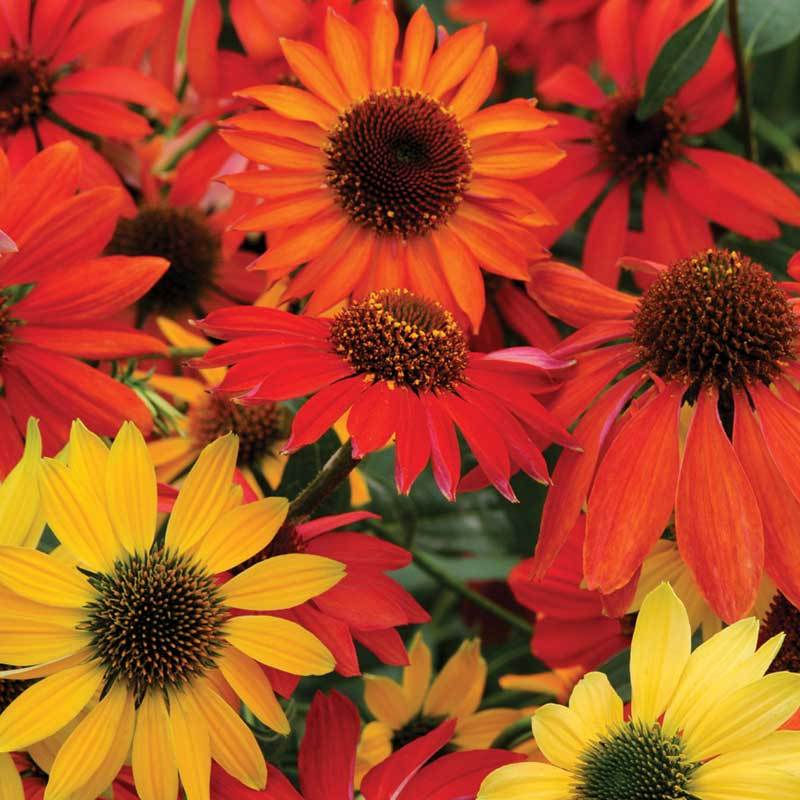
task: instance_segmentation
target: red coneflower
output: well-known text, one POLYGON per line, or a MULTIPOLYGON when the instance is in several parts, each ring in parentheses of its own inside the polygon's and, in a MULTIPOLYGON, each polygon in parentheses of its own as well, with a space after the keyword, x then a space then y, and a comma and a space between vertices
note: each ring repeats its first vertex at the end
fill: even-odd
POLYGON ((596 57, 597 51, 594 34, 595 15, 604 0, 539 0, 535 3, 528 0, 452 0, 445 6, 449 17, 462 22, 486 21, 487 25, 487 37, 491 43, 495 44, 511 70, 527 70, 532 68, 540 79, 550 74, 566 62, 575 62, 588 67, 596 57))
POLYGON ((587 587, 610 594, 630 582, 672 519, 680 553, 713 611, 729 623, 752 609, 764 568, 787 597, 800 604, 800 469, 800 411, 797 304, 798 282, 778 283, 759 264, 734 251, 710 249, 667 266, 639 261, 634 265, 650 272, 653 283, 640 299, 609 288, 570 266, 554 263, 534 268, 535 295, 544 308, 579 329, 556 349, 555 356, 578 355, 577 371, 550 408, 566 422, 584 413, 574 432, 585 451, 563 453, 554 473, 555 485, 546 498, 536 556, 537 575, 542 576, 567 538, 588 496, 584 571, 587 587))
POLYGON ((113 435, 124 420, 131 419, 146 433, 153 425, 146 408, 133 391, 80 359, 105 361, 161 352, 165 347, 158 339, 109 321, 144 294, 167 269, 167 262, 159 258, 99 257, 111 236, 126 195, 117 187, 99 187, 76 194, 82 163, 78 147, 67 141, 46 148, 13 176, 7 157, 0 150, 0 226, 11 235, 21 251, 3 256, 0 289, 0 378, 5 393, 0 400, 0 472, 5 475, 22 454, 22 437, 29 415, 39 417, 45 454, 55 454, 67 440, 72 419, 79 418, 102 435, 113 435))
POLYGON ((140 140, 152 130, 147 119, 126 106, 131 103, 165 112, 175 111, 177 104, 172 94, 156 81, 129 68, 101 65, 88 66, 81 62, 87 51, 120 32, 160 13, 161 6, 152 0, 107 0, 92 6, 85 0, 67 0, 55 3, 44 0, 9 0, 0 4, 0 146, 4 148, 13 167, 18 168, 32 157, 42 146, 68 139, 80 145, 84 160, 83 185, 98 185, 116 182, 117 178, 112 168, 81 138, 70 132, 76 129, 87 134, 125 141, 140 140))
POLYGON ((333 319, 296 316, 269 308, 231 308, 213 312, 199 324, 210 336, 233 340, 210 350, 197 365, 204 367, 232 365, 216 390, 250 404, 314 395, 295 416, 286 449, 291 452, 315 441, 349 409, 348 427, 356 459, 384 446, 393 435, 396 442, 395 476, 399 492, 407 493, 430 459, 438 487, 449 498, 454 499, 462 463, 455 428, 460 430, 488 479, 507 498, 516 499, 509 478, 518 468, 545 483, 549 478, 539 439, 573 445, 573 439, 533 396, 554 389, 573 362, 552 358, 532 347, 511 348, 487 354, 469 352, 464 334, 450 313, 439 304, 398 288, 375 293, 339 312, 333 319))
POLYGON ((585 271, 605 284, 616 286, 619 275, 617 260, 623 255, 635 255, 667 263, 713 245, 709 222, 714 222, 755 240, 779 237, 778 220, 800 225, 800 199, 770 173, 734 154, 693 145, 693 139, 719 129, 732 115, 736 101, 733 58, 728 40, 721 35, 704 67, 647 120, 639 121, 635 115, 650 67, 670 34, 708 4, 709 0, 652 0, 642 7, 633 0, 609 0, 599 12, 597 28, 602 70, 616 85, 608 96, 585 70, 569 63, 539 85, 540 94, 553 102, 568 103, 579 108, 580 116, 556 115, 560 124, 551 135, 568 151, 568 157, 551 172, 531 181, 534 190, 542 194, 559 222, 545 241, 551 243, 603 195, 589 226, 583 257, 585 271), (628 221, 633 192, 642 189, 642 230, 634 231, 628 221))
POLYGON ((388 287, 405 287, 463 313, 475 331, 483 315, 485 299, 481 269, 526 281, 529 260, 545 256, 533 230, 555 221, 538 199, 518 182, 552 167, 564 155, 559 148, 533 134, 553 122, 530 101, 521 99, 480 110, 495 81, 497 57, 494 47, 484 48, 484 26, 476 25, 458 31, 433 53, 435 27, 423 6, 408 23, 399 65, 394 57, 399 35, 397 19, 385 3, 377 3, 368 23, 356 27, 330 9, 325 20, 325 51, 304 42, 282 40, 283 52, 304 89, 283 85, 256 86, 240 94, 270 108, 229 119, 223 137, 240 153, 270 168, 224 178, 235 190, 263 198, 261 206, 236 224, 244 231, 266 231, 270 249, 251 266, 266 271, 271 281, 286 276, 305 263, 289 284, 287 298, 311 296, 305 310, 312 315, 323 312, 350 295, 358 297, 388 287))

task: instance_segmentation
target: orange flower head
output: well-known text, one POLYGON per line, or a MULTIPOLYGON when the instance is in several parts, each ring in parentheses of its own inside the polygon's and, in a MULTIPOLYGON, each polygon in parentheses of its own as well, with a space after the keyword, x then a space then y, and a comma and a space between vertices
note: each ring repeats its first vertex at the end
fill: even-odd
POLYGON ((47 69, 47 61, 13 46, 11 48, 0 52, 0 127, 0 134, 12 134, 22 127, 31 125, 44 114, 48 100, 53 93, 52 81, 47 69))
POLYGON ((342 207, 356 224, 370 228, 380 235, 394 235, 405 239, 411 235, 422 235, 444 223, 457 208, 472 175, 469 140, 457 118, 438 101, 418 91, 394 88, 374 92, 345 111, 330 134, 327 148, 328 185, 333 188, 342 207))
POLYGON ((205 215, 193 207, 178 207, 163 205, 148 205, 141 207, 135 217, 120 219, 106 251, 110 254, 132 256, 159 256, 171 262, 169 268, 150 290, 137 303, 142 316, 153 314, 172 314, 185 309, 197 308, 201 300, 213 284, 221 262, 221 242, 219 234, 208 225, 205 215))
POLYGON ((251 87, 236 94, 267 108, 228 118, 221 136, 248 160, 269 167, 223 177, 224 182, 241 194, 262 198, 262 203, 234 223, 237 231, 265 231, 269 247, 250 267, 266 271, 271 282, 294 273, 283 299, 310 297, 304 312, 319 315, 350 296, 362 297, 385 288, 405 288, 436 300, 477 331, 485 309, 484 271, 523 281, 528 280, 528 264, 545 255, 535 233, 537 227, 556 224, 552 214, 519 181, 548 170, 564 156, 559 147, 534 134, 555 123, 530 100, 519 99, 481 109, 493 89, 497 70, 497 50, 484 46, 485 25, 464 27, 434 49, 436 29, 424 5, 413 15, 406 29, 399 59, 394 58, 399 38, 399 23, 387 3, 363 4, 364 16, 350 22, 330 8, 324 22, 324 50, 304 41, 281 39, 282 50, 301 87, 278 83, 251 87))
POLYGON ((291 412, 284 406, 273 402, 255 406, 247 406, 236 403, 230 399, 216 394, 206 394, 202 403, 191 406, 188 415, 189 437, 201 448, 228 432, 235 433, 239 438, 238 466, 246 467, 259 462, 267 455, 274 452, 278 443, 285 440, 288 435, 291 412))
POLYGON ((662 274, 645 293, 634 318, 633 339, 638 348, 639 360, 663 380, 684 382, 696 394, 701 387, 715 387, 723 392, 759 381, 768 384, 777 379, 787 361, 794 358, 798 324, 786 294, 763 267, 746 256, 726 250, 710 250, 693 257, 679 261, 662 274))
POLYGON ((468 359, 468 350, 464 335, 451 314, 436 303, 417 297, 406 290, 382 290, 340 311, 331 324, 330 337, 334 350, 348 361, 354 372, 418 390, 449 390, 463 381, 468 359))

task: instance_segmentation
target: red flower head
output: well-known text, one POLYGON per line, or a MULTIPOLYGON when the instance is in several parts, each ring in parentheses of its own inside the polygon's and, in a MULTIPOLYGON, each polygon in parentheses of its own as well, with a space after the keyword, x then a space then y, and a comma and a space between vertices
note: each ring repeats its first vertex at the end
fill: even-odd
POLYGON ((588 67, 594 60, 597 53, 594 34, 595 15, 604 0, 540 0, 536 3, 529 0, 451 0, 446 7, 447 12, 453 19, 464 22, 484 21, 488 24, 487 37, 505 58, 509 68, 514 71, 533 69, 540 79, 550 74, 566 62, 572 61, 588 67))
MULTIPOLYGON (((354 640, 371 650, 384 663, 403 666, 408 661, 405 647, 395 627, 426 622, 431 618, 409 593, 385 573, 403 568, 410 563, 411 555, 401 548, 363 533, 340 529, 355 522, 377 517, 369 512, 351 512, 343 514, 318 518, 297 525, 287 524, 282 527, 268 547, 231 572, 235 574, 255 563, 291 553, 305 553, 334 559, 346 565, 346 574, 336 586, 310 600, 287 611, 270 612, 296 622, 312 632, 327 646, 336 659, 336 671, 345 676, 360 675, 360 670, 354 640)), ((295 676, 265 667, 276 690, 288 697, 293 691, 299 679, 295 676)), ((245 487, 245 496, 255 499, 251 489, 245 487)))
POLYGON ((728 623, 748 613, 754 604, 764 568, 791 601, 800 605, 800 411, 797 304, 800 283, 778 283, 760 265, 734 251, 708 250, 666 266, 638 261, 654 280, 641 299, 607 288, 578 270, 554 262, 534 269, 535 294, 545 308, 579 329, 555 351, 557 357, 578 354, 578 368, 550 409, 566 421, 583 414, 575 430, 584 453, 564 452, 554 472, 555 485, 546 499, 536 557, 536 575, 542 576, 569 535, 588 496, 584 570, 587 587, 608 594, 624 588, 636 576, 639 566, 669 525, 674 528, 679 550, 711 608, 728 623))
POLYGON ((585 533, 585 519, 582 515, 542 581, 534 582, 531 577, 535 569, 534 559, 524 560, 510 572, 508 582, 518 603, 537 613, 531 652, 551 668, 565 668, 579 665, 585 673, 594 670, 614 655, 629 646, 631 633, 622 620, 609 617, 604 609, 603 596, 598 592, 582 588, 583 574, 583 549, 585 533))
POLYGON ((540 94, 551 101, 569 103, 581 109, 581 116, 556 115, 560 123, 552 135, 567 149, 568 157, 555 169, 531 182, 535 190, 544 196, 559 222, 547 242, 554 241, 608 189, 589 226, 583 260, 587 272, 605 284, 616 286, 619 275, 617 261, 623 254, 669 262, 713 245, 709 222, 717 223, 752 239, 771 239, 780 235, 776 219, 800 225, 800 199, 769 172, 731 153, 694 146, 690 140, 720 128, 732 115, 736 100, 733 58, 728 40, 721 35, 706 65, 654 114, 642 122, 635 117, 649 69, 668 36, 706 5, 710 0, 650 0, 639 13, 636 0, 609 0, 599 12, 597 26, 602 70, 617 86, 608 97, 584 69, 569 63, 539 85, 540 94), (632 233, 628 222, 632 193, 642 191, 642 233, 632 233))
POLYGON ((84 159, 82 185, 98 185, 116 182, 115 172, 85 141, 69 132, 74 129, 97 136, 124 141, 137 141, 151 132, 147 118, 127 108, 127 102, 164 112, 174 111, 177 105, 173 95, 157 82, 132 69, 114 66, 86 66, 82 61, 88 51, 116 34, 158 14, 161 6, 152 0, 108 0, 94 4, 84 0, 5 0, 0 6, 0 147, 5 148, 13 168, 19 168, 37 152, 37 143, 51 144, 68 138, 80 144, 84 159))
POLYGON ((399 491, 406 493, 430 459, 437 485, 448 498, 454 498, 462 464, 455 428, 459 428, 489 481, 507 498, 516 499, 508 479, 520 468, 543 483, 550 479, 539 447, 553 440, 570 446, 574 440, 549 414, 533 395, 554 389, 572 362, 551 358, 537 348, 512 348, 487 354, 469 353, 464 334, 450 313, 436 303, 397 289, 375 293, 339 312, 333 319, 296 316, 268 308, 232 308, 213 312, 199 324, 211 336, 233 340, 211 350, 197 366, 233 365, 216 390, 250 404, 314 395, 296 414, 287 448, 289 453, 317 440, 336 420, 349 410, 348 427, 356 459, 384 446, 393 435, 396 442, 396 480, 399 491))
MULTIPOLYGON (((473 800, 482 781, 488 773, 502 765, 519 762, 526 758, 520 754, 497 750, 473 750, 446 755, 426 765, 429 760, 450 741, 456 722, 451 720, 399 750, 369 772, 361 784, 360 792, 368 800, 473 800)), ((360 730, 360 721, 357 709, 349 700, 336 692, 327 697, 319 692, 311 703, 298 761, 301 795, 277 769, 270 767, 267 787, 262 796, 267 800, 353 800, 356 751, 360 730)))
POLYGON ((283 51, 303 89, 277 84, 251 87, 240 94, 268 108, 226 120, 225 140, 242 155, 268 167, 225 177, 225 182, 236 191, 263 198, 260 207, 236 223, 244 231, 265 231, 270 248, 252 264, 272 281, 294 273, 284 299, 310 297, 305 312, 318 315, 350 296, 361 297, 386 287, 405 287, 440 301, 445 308, 462 313, 474 331, 479 327, 485 304, 482 270, 526 281, 528 261, 545 256, 534 229, 555 221, 536 196, 522 187, 519 179, 539 174, 561 160, 563 152, 551 142, 533 134, 554 123, 530 101, 521 98, 480 110, 494 84, 497 66, 496 48, 484 46, 484 26, 474 25, 460 30, 434 50, 435 26, 423 5, 406 27, 401 59, 394 59, 399 37, 398 21, 386 3, 371 3, 373 12, 354 25, 330 9, 325 19, 324 51, 306 42, 281 39, 283 51))
POLYGON ((102 435, 114 435, 124 420, 131 419, 146 433, 153 426, 150 414, 133 391, 80 359, 107 360, 159 352, 165 347, 158 339, 108 321, 146 292, 166 270, 168 262, 158 258, 99 257, 112 233, 126 195, 117 187, 99 187, 76 194, 81 168, 81 157, 75 145, 65 142, 47 148, 13 176, 6 156, 0 151, 0 225, 17 243, 20 252, 3 256, 0 266, 0 378, 4 389, 0 402, 0 473, 5 474, 21 456, 21 437, 30 415, 39 417, 45 454, 55 454, 67 441, 72 420, 78 417, 102 435))

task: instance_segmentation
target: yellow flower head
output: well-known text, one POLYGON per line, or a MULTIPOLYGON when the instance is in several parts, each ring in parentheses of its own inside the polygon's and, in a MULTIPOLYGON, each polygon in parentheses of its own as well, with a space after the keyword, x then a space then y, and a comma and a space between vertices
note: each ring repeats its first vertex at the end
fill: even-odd
POLYGON ((626 720, 622 701, 603 673, 589 673, 577 685, 567 706, 549 704, 539 709, 533 719, 533 734, 548 763, 521 763, 500 768, 485 779, 476 800, 694 800, 740 800, 759 797, 787 798, 800 796, 800 732, 778 730, 800 706, 800 675, 786 672, 765 674, 784 640, 777 635, 757 649, 759 625, 755 618, 744 619, 719 632, 691 653, 691 627, 685 607, 666 582, 651 592, 642 604, 631 648, 632 708, 626 720))
POLYGON ((226 582, 219 576, 248 559, 268 544, 285 519, 289 502, 279 497, 241 505, 241 489, 232 482, 239 440, 231 434, 205 447, 180 489, 163 536, 157 533, 157 487, 154 467, 141 433, 131 422, 123 425, 110 448, 77 421, 70 437, 68 463, 46 458, 40 464, 40 490, 45 519, 72 559, 18 546, 0 546, 0 582, 14 601, 0 606, 0 662, 21 668, 0 673, 0 678, 38 679, 0 714, 0 752, 25 749, 73 723, 87 709, 54 757, 46 800, 94 797, 108 786, 130 753, 137 789, 143 800, 175 800, 180 782, 188 800, 208 800, 211 759, 247 786, 263 788, 267 768, 254 736, 229 703, 237 694, 263 723, 284 734, 290 726, 259 663, 300 675, 328 673, 334 666, 334 657, 317 638, 297 624, 276 616, 248 614, 291 608, 332 587, 344 576, 342 563, 305 553, 279 556, 249 567, 226 582))
POLYGON ((465 640, 432 681, 432 654, 420 634, 416 634, 408 653, 410 666, 404 667, 401 684, 383 676, 365 675, 364 700, 375 720, 364 727, 358 752, 357 777, 363 776, 370 768, 390 755, 392 751, 429 732, 446 720, 454 718, 458 720, 453 746, 460 749, 480 749, 489 747, 498 734, 521 717, 522 712, 508 708, 496 708, 479 711, 487 679, 487 665, 481 654, 480 639, 465 640))

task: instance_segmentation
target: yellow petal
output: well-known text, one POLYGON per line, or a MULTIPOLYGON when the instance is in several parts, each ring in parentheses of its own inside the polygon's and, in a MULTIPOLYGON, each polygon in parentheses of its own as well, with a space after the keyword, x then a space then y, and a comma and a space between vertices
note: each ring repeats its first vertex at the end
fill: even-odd
POLYGON ((240 505, 222 515, 199 543, 196 550, 197 557, 207 563, 211 572, 216 574, 227 570, 242 563, 268 545, 286 518, 289 504, 287 499, 274 497, 240 505))
POLYGON ((453 741, 454 745, 461 749, 468 750, 489 748, 498 735, 508 727, 523 718, 525 714, 520 710, 508 708, 490 708, 458 720, 456 731, 453 741))
POLYGON ((192 692, 199 708, 205 719, 210 737, 211 755, 227 772, 249 788, 259 790, 264 788, 267 778, 267 770, 264 757, 252 732, 242 720, 220 696, 207 681, 199 680, 192 687, 192 692))
POLYGON ((345 575, 345 565, 330 558, 308 554, 294 553, 271 557, 250 567, 220 587, 227 604, 236 608, 259 611, 266 611, 292 608, 326 591, 337 584, 345 575))
POLYGON ((400 729, 416 715, 417 711, 409 704, 409 700, 402 687, 388 677, 371 675, 367 674, 364 678, 364 701, 371 714, 376 720, 384 723, 394 730, 400 729))
POLYGON ((571 710, 563 706, 555 704, 546 704, 537 710, 533 718, 532 727, 535 740, 541 751, 551 763, 564 769, 573 770, 581 753, 585 750, 588 743, 585 729, 580 718, 571 710))
POLYGON ((454 655, 449 659, 433 682, 423 705, 423 712, 426 716, 435 717, 447 716, 461 718, 475 712, 480 704, 485 687, 487 671, 487 665, 480 652, 480 639, 464 641, 454 655))
POLYGON ((408 651, 409 665, 403 669, 402 684, 412 716, 417 715, 422 709, 423 702, 430 685, 432 673, 432 659, 430 650, 422 637, 421 632, 417 632, 413 638, 411 647, 408 651))
MULTIPOLYGON (((269 453, 264 456, 259 464, 260 471, 272 490, 276 491, 280 485, 288 462, 288 456, 279 453, 269 453)), ((249 470, 245 470, 244 472, 250 484, 257 483, 249 470)), ((274 446, 276 451, 280 451, 285 445, 285 441, 281 442, 276 442, 274 446)), ((256 493, 261 494, 259 488, 256 493)))
POLYGON ((687 751, 693 760, 701 760, 757 742, 783 725, 800 707, 800 674, 778 672, 771 674, 724 697, 692 731, 686 742, 687 751))
POLYGON ((74 553, 82 563, 95 571, 112 573, 116 559, 121 555, 121 548, 112 529, 107 513, 98 496, 90 486, 78 481, 70 469, 54 459, 44 459, 40 470, 41 480, 42 503, 47 521, 58 539, 74 553))
POLYGON ((685 608, 668 583, 663 583, 645 598, 638 617, 631 647, 632 718, 649 723, 654 722, 663 712, 675 692, 691 652, 691 630, 685 608))
POLYGON ((709 775, 723 772, 742 765, 788 771, 800 777, 800 730, 779 730, 770 734, 755 744, 748 743, 743 748, 731 751, 710 760, 703 767, 703 773, 709 775))
POLYGON ((244 703, 262 723, 284 736, 290 733, 290 724, 276 697, 267 677, 257 662, 232 647, 228 647, 218 660, 218 666, 224 678, 244 703))
POLYGON ((690 719, 702 719, 706 712, 721 694, 730 690, 725 677, 731 669, 752 655, 756 646, 759 630, 759 622, 751 618, 738 621, 700 645, 691 655, 677 690, 665 713, 663 724, 666 735, 672 736, 690 726, 690 719))
POLYGON ((322 675, 332 671, 335 665, 335 659, 329 650, 315 636, 295 622, 272 616, 239 616, 229 620, 226 625, 226 637, 230 644, 261 663, 298 675, 322 675))
POLYGON ((713 771, 707 769, 713 762, 708 765, 702 765, 689 783, 688 791, 699 800, 770 800, 800 797, 800 776, 783 770, 755 766, 747 762, 729 765, 725 770, 713 771))
POLYGON ((8 753, 0 753, 0 800, 25 800, 22 783, 19 774, 10 754, 8 753))
POLYGON ((211 342, 203 336, 188 330, 178 323, 168 317, 158 316, 155 321, 157 326, 166 339, 172 346, 180 348, 204 349, 208 350, 211 346, 211 342))
POLYGON ((0 545, 21 545, 33 537, 37 543, 43 527, 38 479, 39 462, 41 457, 41 438, 36 420, 32 418, 28 421, 26 442, 22 459, 11 471, 0 487, 0 545))
POLYGON ((133 740, 132 753, 132 766, 137 792, 141 800, 163 800, 163 798, 176 798, 178 790, 178 775, 171 735, 170 721, 164 699, 160 691, 146 693, 136 715, 136 727, 133 740))
POLYGON ((366 724, 363 728, 357 750, 356 763, 355 786, 359 787, 364 775, 374 766, 382 762, 392 754, 392 742, 393 730, 383 722, 374 721, 366 724))
POLYGON ((75 718, 88 703, 102 682, 103 672, 94 662, 63 670, 34 684, 17 697, 0 716, 0 752, 22 750, 58 731, 75 718))
POLYGON ((145 554, 153 543, 157 520, 157 490, 155 470, 142 434, 133 422, 126 422, 121 427, 109 452, 106 479, 106 494, 110 519, 119 540, 130 554, 145 554))
POLYGON ((501 767, 486 777, 480 788, 475 800, 550 800, 569 800, 574 797, 572 786, 573 782, 569 773, 550 764, 523 762, 501 767))
POLYGON ((91 488, 103 503, 105 500, 106 470, 108 455, 108 447, 100 437, 90 430, 79 420, 75 420, 72 424, 70 434, 68 454, 68 464, 71 472, 79 483, 91 488))
POLYGON ((88 634, 75 630, 73 625, 65 625, 66 620, 62 618, 62 614, 77 613, 72 610, 49 609, 51 620, 41 619, 0 617, 0 662, 17 666, 27 666, 70 656, 87 645, 90 639, 88 634))
POLYGON ((161 393, 172 395, 176 399, 184 402, 194 407, 208 402, 208 385, 194 378, 182 376, 167 375, 156 373, 147 378, 149 386, 156 389, 161 393))
POLYGON ((166 542, 168 548, 184 552, 200 541, 221 515, 229 499, 238 450, 238 437, 229 433, 204 448, 185 480, 176 499, 167 527, 166 542))
POLYGON ((0 547, 0 582, 17 594, 39 603, 61 607, 80 608, 90 601, 95 594, 84 576, 74 568, 63 564, 42 552, 28 548, 18 547, 0 547))
POLYGON ((106 696, 81 720, 59 751, 50 773, 44 800, 55 798, 68 798, 71 794, 94 778, 112 749, 119 731, 124 732, 126 741, 112 778, 119 770, 127 753, 133 733, 134 712, 132 696, 124 685, 118 684, 111 688, 106 696))
POLYGON ((47 677, 63 670, 85 662, 91 657, 91 650, 86 647, 69 656, 38 664, 34 666, 1 670, 0 679, 19 680, 33 680, 47 677))
POLYGON ((211 761, 210 738, 204 717, 190 691, 176 692, 169 694, 170 707, 169 714, 171 737, 180 778, 187 800, 210 800, 210 775, 211 761))
POLYGON ((623 702, 611 685, 606 674, 594 672, 588 674, 577 684, 570 697, 569 708, 581 722, 586 741, 590 742, 602 736, 608 729, 620 725, 623 720, 623 702))

